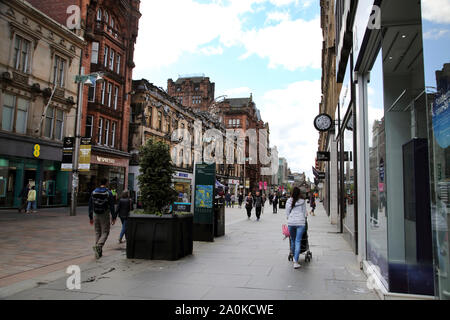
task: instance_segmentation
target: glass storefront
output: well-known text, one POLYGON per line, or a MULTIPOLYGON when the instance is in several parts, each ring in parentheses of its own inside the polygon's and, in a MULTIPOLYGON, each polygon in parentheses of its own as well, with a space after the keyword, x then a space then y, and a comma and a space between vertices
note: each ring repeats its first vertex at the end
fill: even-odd
POLYGON ((109 185, 109 189, 113 190, 115 189, 119 198, 124 189, 125 183, 125 167, 119 167, 96 164, 90 163, 90 171, 80 172, 79 177, 78 205, 87 205, 91 194, 94 189, 100 186, 100 183, 103 178, 107 178, 109 185))
POLYGON ((343 197, 342 201, 343 207, 342 211, 343 213, 343 218, 344 232, 348 234, 349 236, 350 243, 356 252, 356 244, 355 239, 356 235, 355 216, 355 184, 354 173, 355 173, 353 145, 353 137, 354 137, 351 123, 352 115, 351 113, 343 128, 344 132, 343 140, 344 154, 343 186, 343 197))
POLYGON ((450 300, 450 254, 449 250, 450 246, 448 232, 450 228, 450 205, 449 201, 450 191, 450 136, 449 132, 450 124, 450 110, 449 106, 450 96, 450 35, 447 31, 450 27, 450 18, 443 12, 433 19, 430 15, 422 10, 423 46, 423 51, 425 71, 425 93, 422 98, 426 99, 428 129, 430 172, 431 223, 434 263, 434 271, 435 295, 441 300, 450 300))
POLYGON ((40 207, 55 206, 62 206, 67 205, 68 197, 68 172, 61 172, 61 163, 55 161, 30 159, 10 157, 0 157, 0 208, 18 208, 21 204, 22 199, 20 195, 26 184, 35 185, 38 197, 37 202, 40 207))
POLYGON ((178 195, 177 202, 190 203, 191 203, 191 190, 192 192, 191 180, 186 179, 174 178, 173 181, 174 185, 174 189, 177 191, 178 195))

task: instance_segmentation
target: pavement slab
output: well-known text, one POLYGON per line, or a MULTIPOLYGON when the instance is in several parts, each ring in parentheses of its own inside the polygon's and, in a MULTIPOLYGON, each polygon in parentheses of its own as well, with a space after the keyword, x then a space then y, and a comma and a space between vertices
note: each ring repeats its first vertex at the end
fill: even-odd
MULTIPOLYGON (((9 233, 11 238, 0 249, 0 299, 85 299, 108 300, 138 299, 241 300, 313 300, 317 299, 336 300, 346 299, 363 300, 378 300, 376 293, 368 289, 366 276, 360 269, 355 255, 343 236, 336 232, 336 226, 332 226, 320 203, 316 209, 316 215, 308 217, 309 227, 308 234, 313 260, 307 263, 302 255, 300 261, 302 267, 296 270, 288 259, 289 241, 282 238, 281 225, 286 222, 285 209, 280 209, 278 214, 274 214, 267 208, 258 222, 253 215, 251 220, 247 219, 244 209, 226 208, 226 235, 218 238, 213 242, 194 242, 193 255, 174 261, 127 259, 125 253, 125 244, 118 244, 116 239, 120 230, 120 223, 114 226, 101 259, 95 261, 90 244, 94 236, 85 215, 71 220, 66 214, 58 212, 42 213, 42 217, 13 219, 8 215, 7 223, 13 225, 12 229, 27 231, 27 242, 21 243, 16 235, 9 233), (81 290, 67 290, 65 267, 75 263, 81 267, 81 290), (26 269, 29 277, 24 276, 16 283, 10 283, 2 287, 1 278, 12 265, 16 274, 26 269), (47 234, 60 227, 68 232, 66 223, 81 229, 78 233, 73 230, 68 234, 57 231, 48 238, 43 235, 39 223, 46 225, 47 234), (55 270, 40 274, 35 272, 43 269, 44 261, 55 263, 55 270), (33 245, 33 237, 45 237, 33 245), (60 243, 55 247, 54 242, 60 243)), ((3 227, 0 223, 0 235, 3 227)))

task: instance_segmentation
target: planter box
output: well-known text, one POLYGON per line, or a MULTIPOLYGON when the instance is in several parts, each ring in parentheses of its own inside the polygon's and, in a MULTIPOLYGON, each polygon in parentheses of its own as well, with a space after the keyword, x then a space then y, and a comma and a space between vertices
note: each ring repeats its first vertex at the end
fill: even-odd
POLYGON ((127 243, 126 252, 129 259, 175 260, 177 260, 185 256, 192 254, 193 248, 193 214, 179 215, 165 215, 161 216, 140 214, 131 214, 127 222, 127 231, 126 235, 127 243))

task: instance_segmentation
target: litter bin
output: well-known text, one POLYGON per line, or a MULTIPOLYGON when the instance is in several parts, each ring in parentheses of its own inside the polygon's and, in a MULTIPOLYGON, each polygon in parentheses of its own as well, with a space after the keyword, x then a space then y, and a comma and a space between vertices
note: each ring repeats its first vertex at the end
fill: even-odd
POLYGON ((217 200, 216 200, 214 204, 214 237, 219 237, 224 235, 225 233, 225 205, 223 201, 217 200))

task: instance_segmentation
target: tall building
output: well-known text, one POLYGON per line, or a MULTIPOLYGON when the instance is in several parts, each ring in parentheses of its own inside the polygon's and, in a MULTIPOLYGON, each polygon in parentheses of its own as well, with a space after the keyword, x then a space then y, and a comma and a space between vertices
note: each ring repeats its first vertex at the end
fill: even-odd
POLYGON ((209 108, 214 99, 215 89, 215 83, 211 83, 209 77, 201 76, 195 76, 191 77, 187 76, 185 77, 179 77, 175 82, 171 79, 168 79, 167 86, 167 90, 168 94, 175 98, 184 106, 203 111, 208 111, 209 108))
POLYGON ((82 107, 81 136, 91 138, 92 148, 90 171, 80 173, 79 192, 78 203, 86 203, 93 188, 98 185, 102 178, 107 178, 111 186, 120 192, 128 187, 128 168, 130 155, 128 151, 128 138, 132 84, 132 72, 135 65, 133 61, 134 53, 134 48, 138 34, 138 23, 141 16, 139 10, 140 0, 124 0, 120 1, 104 0, 64 0, 57 3, 38 0, 28 0, 32 5, 38 8, 62 24, 66 24, 68 17, 67 8, 71 5, 78 5, 81 10, 81 30, 73 30, 86 40, 83 48, 82 65, 85 74, 99 72, 103 74, 103 81, 92 86, 85 86, 82 107))
POLYGON ((79 71, 84 40, 71 31, 25 1, 19 0, 1 1, 0 6, 0 87, 0 208, 18 208, 22 201, 21 192, 27 184, 34 185, 37 191, 37 203, 38 207, 67 205, 69 194, 69 173, 61 170, 63 136, 74 136, 77 93, 77 86, 73 80, 79 71))

